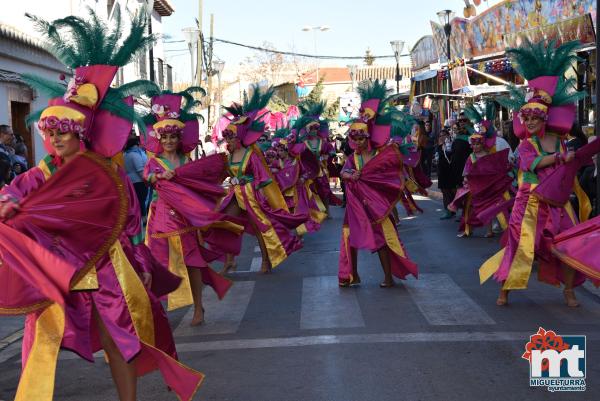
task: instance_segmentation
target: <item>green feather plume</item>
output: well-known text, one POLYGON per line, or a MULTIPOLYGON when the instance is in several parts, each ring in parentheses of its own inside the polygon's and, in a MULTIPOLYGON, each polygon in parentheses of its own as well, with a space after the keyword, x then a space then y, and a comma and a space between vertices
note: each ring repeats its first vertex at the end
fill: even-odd
POLYGON ((21 79, 28 85, 51 98, 62 97, 65 93, 67 86, 63 83, 54 81, 43 78, 33 74, 24 73, 20 75, 21 79))
POLYGON ((50 22, 29 14, 25 15, 34 22, 34 26, 44 37, 48 44, 48 49, 57 59, 70 68, 75 68, 88 65, 103 64, 117 66, 123 66, 130 62, 136 54, 153 44, 157 37, 153 35, 147 35, 146 30, 148 19, 146 12, 139 12, 132 16, 131 28, 127 37, 119 44, 122 34, 122 17, 118 6, 113 15, 116 24, 109 29, 91 8, 88 8, 89 20, 74 16, 70 16, 50 22))
POLYGON ((508 85, 508 96, 502 96, 498 97, 494 100, 502 106, 510 110, 517 111, 526 103, 526 91, 524 88, 520 88, 512 83, 508 85))
POLYGON ((306 100, 298 104, 298 107, 302 115, 311 116, 319 116, 324 113, 327 107, 327 101, 314 101, 306 100))
POLYGON ((532 43, 526 38, 520 48, 510 48, 506 50, 506 54, 512 59, 513 66, 518 73, 528 80, 543 76, 562 76, 574 61, 581 60, 576 54, 576 50, 580 45, 580 41, 573 41, 565 43, 557 47, 554 39, 547 44, 543 41, 532 43))

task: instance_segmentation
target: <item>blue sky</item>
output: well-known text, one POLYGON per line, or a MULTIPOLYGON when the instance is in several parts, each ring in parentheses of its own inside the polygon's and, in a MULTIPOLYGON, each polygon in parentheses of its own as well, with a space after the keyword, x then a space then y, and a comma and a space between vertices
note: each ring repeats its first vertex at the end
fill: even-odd
MULTIPOLYGON (((429 20, 437 20, 436 11, 450 8, 462 17, 464 0, 299 0, 293 1, 271 0, 229 0, 204 0, 204 32, 208 37, 210 14, 215 14, 215 37, 257 46, 268 40, 276 49, 314 54, 315 46, 313 33, 300 30, 307 25, 328 25, 331 29, 326 32, 317 32, 317 53, 323 55, 363 56, 368 46, 374 55, 391 55, 390 40, 402 39, 412 46, 422 36, 431 34, 429 20)), ((181 28, 195 25, 194 19, 198 14, 198 0, 170 0, 176 9, 175 13, 164 20, 165 33, 170 35, 172 40, 183 39, 181 28)), ((215 54, 229 65, 236 65, 253 51, 225 44, 215 43, 215 54)), ((169 61, 179 74, 185 74, 189 69, 189 53, 170 51, 166 54, 171 57, 169 61)), ((166 44, 166 49, 186 49, 185 43, 166 44)), ((347 65, 346 61, 323 61, 322 65, 347 65)), ((486 9, 486 0, 478 8, 478 13, 486 9)), ((393 61, 384 59, 378 63, 393 63, 393 61)), ((489 0, 489 7, 499 0, 489 0)))

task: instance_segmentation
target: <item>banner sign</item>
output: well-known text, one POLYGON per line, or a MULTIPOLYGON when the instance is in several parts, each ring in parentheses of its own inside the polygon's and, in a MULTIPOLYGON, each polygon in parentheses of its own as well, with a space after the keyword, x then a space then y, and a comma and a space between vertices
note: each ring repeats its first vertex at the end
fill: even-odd
MULTIPOLYGON (((525 31, 531 31, 531 38, 541 38, 545 36, 564 40, 579 39, 584 43, 594 43, 589 17, 584 18, 588 13, 594 21, 596 14, 596 0, 506 0, 495 5, 472 19, 455 18, 451 23, 452 29, 450 37, 451 47, 451 59, 458 57, 469 59, 504 52, 507 45, 511 46, 519 40, 514 37, 525 31)), ((432 31, 435 42, 438 46, 446 46, 446 38, 442 26, 432 22, 432 31)))
POLYGON ((432 36, 424 36, 418 41, 412 49, 410 53, 412 63, 412 67, 413 71, 421 69, 425 67, 429 67, 429 65, 438 62, 438 52, 434 40, 432 36))

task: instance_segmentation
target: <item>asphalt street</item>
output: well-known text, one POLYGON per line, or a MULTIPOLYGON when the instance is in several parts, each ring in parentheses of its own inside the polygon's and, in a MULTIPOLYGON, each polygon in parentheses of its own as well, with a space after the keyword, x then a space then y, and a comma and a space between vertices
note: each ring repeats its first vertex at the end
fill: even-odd
MULTIPOLYGON (((425 214, 406 218, 402 208, 399 231, 410 257, 419 264, 420 280, 411 278, 388 290, 378 287, 383 278, 377 255, 362 251, 358 256, 362 285, 356 288, 337 288, 337 266, 343 208, 333 208, 333 219, 326 221, 321 231, 305 237, 305 246, 269 275, 259 274, 260 254, 252 237, 245 237, 244 251, 238 262, 238 271, 229 276, 236 281, 226 299, 219 303, 210 289, 206 290, 206 325, 189 328, 190 310, 178 310, 169 314, 181 361, 207 374, 195 400, 270 401, 449 400, 600 400, 600 292, 589 286, 576 290, 582 307, 572 310, 565 306, 560 289, 538 283, 533 273, 529 290, 511 293, 509 306, 501 307, 495 305, 499 285, 491 281, 480 286, 477 271, 481 263, 498 249, 497 239, 483 239, 484 232, 476 232, 475 238, 456 238, 458 222, 439 220, 441 203, 427 198, 417 198, 425 214), (550 393, 544 388, 530 388, 529 383, 529 363, 521 358, 526 343, 540 326, 564 335, 587 335, 586 373, 587 390, 579 393, 550 393)), ((117 399, 108 368, 100 355, 93 365, 63 351, 58 366, 55 396, 56 401, 104 401, 117 399)), ((0 350, 0 400, 12 400, 20 372, 19 341, 0 350)), ((154 373, 139 380, 139 400, 148 401, 176 400, 175 396, 168 392, 159 375, 154 373)))

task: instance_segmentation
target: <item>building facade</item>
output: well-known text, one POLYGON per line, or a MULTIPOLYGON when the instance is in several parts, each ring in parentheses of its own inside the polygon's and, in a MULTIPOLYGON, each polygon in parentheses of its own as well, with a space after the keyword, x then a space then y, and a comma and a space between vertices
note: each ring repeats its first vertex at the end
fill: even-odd
MULTIPOLYGON (((59 75, 71 76, 71 72, 46 51, 39 34, 24 13, 30 13, 48 20, 58 19, 68 15, 87 16, 89 7, 105 20, 112 18, 116 5, 121 8, 123 19, 127 22, 127 13, 134 13, 147 4, 145 0, 54 0, 50 1, 28 0, 20 0, 3 9, 0 19, 0 124, 12 125, 14 133, 21 136, 28 148, 30 165, 35 164, 45 156, 46 152, 36 126, 27 126, 24 119, 28 114, 45 106, 49 99, 42 94, 35 92, 21 80, 19 74, 32 73, 53 80, 58 80, 59 75)), ((163 45, 160 39, 152 49, 144 53, 132 63, 120 69, 114 84, 120 84, 139 79, 152 79, 164 89, 172 88, 172 67, 165 62, 163 45)), ((175 11, 169 0, 155 0, 151 17, 152 32, 162 34, 162 18, 170 15, 175 11)))

